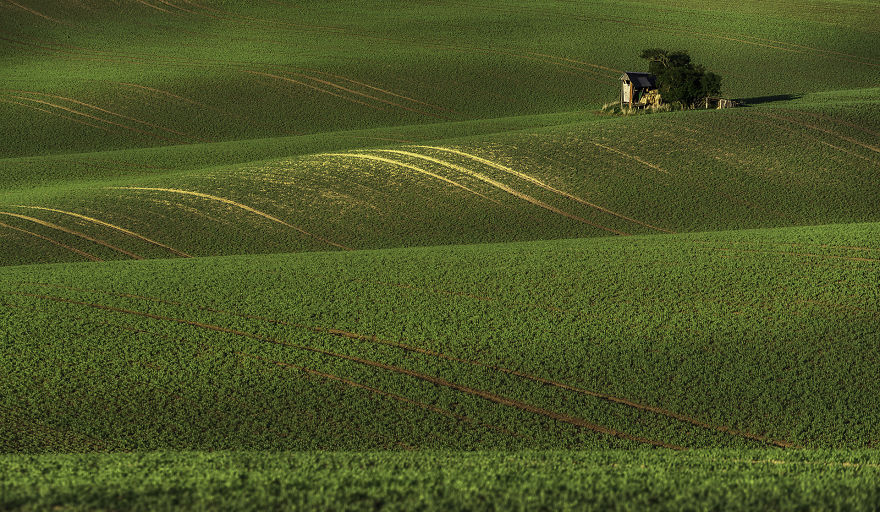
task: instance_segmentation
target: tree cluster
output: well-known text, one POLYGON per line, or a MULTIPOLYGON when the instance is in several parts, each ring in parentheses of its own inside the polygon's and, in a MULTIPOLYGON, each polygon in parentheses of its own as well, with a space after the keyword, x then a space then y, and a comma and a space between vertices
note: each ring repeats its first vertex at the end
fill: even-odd
POLYGON ((669 51, 657 48, 643 50, 640 57, 649 61, 649 72, 657 77, 658 87, 664 102, 671 103, 679 102, 684 106, 691 106, 708 97, 716 97, 720 95, 721 85, 721 77, 714 73, 706 71, 704 67, 693 63, 687 51, 669 51))

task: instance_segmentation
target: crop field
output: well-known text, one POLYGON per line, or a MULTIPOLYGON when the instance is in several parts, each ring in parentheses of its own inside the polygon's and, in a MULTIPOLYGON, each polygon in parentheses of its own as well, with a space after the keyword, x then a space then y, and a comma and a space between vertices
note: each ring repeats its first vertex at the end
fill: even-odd
POLYGON ((818 0, 727 1, 436 1, 0 0, 0 510, 286 509, 875 510, 880 506, 880 46, 877 2, 818 0), (618 116, 601 110, 619 97, 619 75, 648 68, 638 53, 654 47, 689 50, 695 60, 723 77, 722 94, 743 107, 618 116))

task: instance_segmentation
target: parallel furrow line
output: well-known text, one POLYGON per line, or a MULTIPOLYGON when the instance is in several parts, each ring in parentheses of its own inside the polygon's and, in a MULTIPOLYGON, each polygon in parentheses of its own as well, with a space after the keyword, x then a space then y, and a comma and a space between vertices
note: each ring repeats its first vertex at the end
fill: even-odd
POLYGON ((627 216, 618 213, 606 208, 587 201, 579 197, 556 188, 532 176, 515 170, 508 167, 472 154, 449 148, 433 146, 413 146, 415 147, 448 152, 474 160, 501 171, 511 174, 547 190, 595 209, 628 221, 659 231, 669 233, 675 233, 666 229, 657 227, 627 216))
POLYGON ((440 175, 431 172, 419 167, 403 162, 372 155, 352 153, 325 153, 316 156, 331 156, 336 157, 359 158, 388 163, 406 168, 442 181, 476 195, 497 204, 501 204, 497 200, 490 198, 455 181, 440 175))
POLYGON ((198 192, 176 189, 149 187, 107 187, 108 189, 117 190, 159 191, 193 196, 216 201, 231 205, 262 217, 295 230, 305 235, 328 244, 344 250, 353 250, 351 248, 341 245, 322 237, 309 232, 297 226, 288 223, 264 212, 255 209, 251 207, 235 201, 212 195, 198 192))
POLYGON ((78 218, 99 225, 113 229, 149 243, 163 248, 173 253, 182 257, 192 257, 188 254, 177 250, 169 246, 146 237, 140 234, 110 223, 84 215, 62 210, 36 206, 16 205, 12 205, 15 207, 41 210, 64 214, 78 218))
POLYGON ((43 226, 52 229, 58 230, 84 239, 108 248, 137 260, 144 259, 139 255, 108 243, 104 241, 90 236, 83 233, 60 226, 50 222, 24 215, 8 212, 4 212, 0 211, 0 215, 5 215, 29 221, 43 226))
POLYGON ((99 258, 91 254, 68 245, 64 244, 49 237, 0 222, 0 227, 15 230, 41 239, 87 258, 88 259, 94 261, 103 261, 99 258))
POLYGON ((564 211, 510 187, 487 176, 450 162, 438 159, 422 154, 398 150, 378 150, 371 150, 377 152, 399 154, 432 162, 458 171, 476 178, 518 198, 562 216, 594 227, 605 231, 628 237, 629 233, 610 228, 564 211))
POLYGON ((686 450, 685 447, 630 434, 584 420, 580 418, 553 411, 486 391, 469 387, 438 377, 425 374, 408 369, 381 362, 304 345, 297 344, 225 327, 209 324, 109 306, 57 297, 21 292, 6 292, 12 295, 25 296, 50 301, 90 307, 97 309, 181 324, 212 331, 224 333, 324 355, 337 359, 341 359, 407 376, 489 401, 495 403, 552 419, 598 433, 631 441, 676 450, 686 450))

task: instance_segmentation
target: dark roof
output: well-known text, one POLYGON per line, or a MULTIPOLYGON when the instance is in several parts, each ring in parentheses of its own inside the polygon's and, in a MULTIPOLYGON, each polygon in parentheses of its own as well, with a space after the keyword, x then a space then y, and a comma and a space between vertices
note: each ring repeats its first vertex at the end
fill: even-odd
POLYGON ((650 73, 636 72, 626 72, 620 77, 620 81, 627 80, 631 81, 635 88, 639 89, 644 88, 656 88, 656 77, 650 73))

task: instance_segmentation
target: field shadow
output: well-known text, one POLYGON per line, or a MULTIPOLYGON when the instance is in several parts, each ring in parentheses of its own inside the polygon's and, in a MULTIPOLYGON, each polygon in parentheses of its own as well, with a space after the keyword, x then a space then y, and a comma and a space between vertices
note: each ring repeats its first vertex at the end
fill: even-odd
POLYGON ((762 104, 795 100, 804 96, 801 94, 782 94, 778 95, 774 95, 748 98, 740 98, 735 100, 744 106, 748 106, 762 104))

